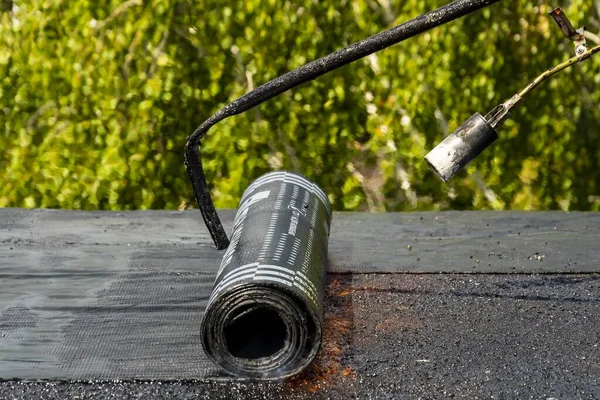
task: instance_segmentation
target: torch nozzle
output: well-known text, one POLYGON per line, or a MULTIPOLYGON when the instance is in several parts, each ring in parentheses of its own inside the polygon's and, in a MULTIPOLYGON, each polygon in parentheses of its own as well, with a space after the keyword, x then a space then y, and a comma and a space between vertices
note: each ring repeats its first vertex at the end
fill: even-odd
POLYGON ((600 52, 600 45, 592 48, 586 47, 584 35, 585 27, 576 31, 561 9, 556 9, 551 14, 557 21, 565 35, 575 42, 576 47, 575 56, 542 73, 520 92, 496 107, 484 117, 477 113, 472 116, 425 156, 425 160, 431 168, 444 182, 448 181, 498 138, 496 129, 508 119, 513 108, 521 102, 523 98, 545 80, 575 64, 583 61, 600 52))
POLYGON ((486 148, 494 142, 498 137, 495 130, 481 114, 477 113, 473 115, 425 156, 425 160, 431 168, 444 182, 448 181, 486 148))

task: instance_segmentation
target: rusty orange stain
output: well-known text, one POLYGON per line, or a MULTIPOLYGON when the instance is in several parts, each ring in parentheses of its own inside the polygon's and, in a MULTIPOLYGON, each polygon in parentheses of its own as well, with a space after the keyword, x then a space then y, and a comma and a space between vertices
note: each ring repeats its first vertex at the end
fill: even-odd
POLYGON ((352 298, 351 281, 343 276, 330 278, 327 285, 325 302, 326 306, 323 318, 323 340, 321 350, 317 358, 309 368, 299 375, 290 379, 285 383, 297 389, 302 388, 311 393, 333 385, 339 385, 351 379, 355 379, 356 374, 348 365, 344 365, 343 360, 346 354, 348 340, 352 334, 353 324, 352 298))

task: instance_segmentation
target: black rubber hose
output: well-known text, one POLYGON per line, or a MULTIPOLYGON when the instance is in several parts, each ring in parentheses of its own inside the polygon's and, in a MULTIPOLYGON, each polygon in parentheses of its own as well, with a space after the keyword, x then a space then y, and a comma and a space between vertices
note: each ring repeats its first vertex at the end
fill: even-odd
POLYGON ((218 249, 225 249, 229 245, 229 241, 213 204, 203 171, 199 149, 200 141, 212 126, 226 118, 243 112, 303 83, 314 79, 331 71, 414 36, 500 1, 501 0, 458 0, 452 3, 429 12, 381 33, 372 36, 307 64, 272 80, 232 102, 202 123, 189 137, 185 146, 185 165, 191 181, 196 199, 204 220, 214 242, 218 249))
POLYGON ((331 206, 324 192, 309 180, 297 174, 286 172, 273 172, 265 175, 252 183, 243 195, 235 218, 231 244, 225 253, 217 275, 201 326, 202 343, 206 354, 226 371, 237 376, 260 379, 281 379, 299 372, 315 358, 321 345, 322 335, 322 311, 329 231, 331 220, 331 206))

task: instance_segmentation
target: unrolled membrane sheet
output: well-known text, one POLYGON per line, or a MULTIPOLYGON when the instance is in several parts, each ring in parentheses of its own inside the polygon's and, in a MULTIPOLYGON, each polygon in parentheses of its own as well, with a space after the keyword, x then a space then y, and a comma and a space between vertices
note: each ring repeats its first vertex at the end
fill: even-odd
POLYGON ((314 184, 300 175, 286 172, 278 172, 265 175, 252 183, 243 195, 234 221, 231 242, 223 257, 202 324, 202 341, 206 354, 226 371, 237 376, 265 379, 276 379, 292 375, 302 370, 315 358, 321 344, 324 282, 326 266, 328 237, 331 219, 331 207, 326 195, 314 184))
MULTIPOLYGON (((224 252, 216 250, 197 210, 182 211, 92 211, 0 209, 0 377, 28 379, 220 379, 224 370, 210 360, 203 350, 200 326, 224 252)), ((479 212, 334 213, 328 245, 328 271, 336 273, 490 273, 497 274, 524 273, 591 273, 600 271, 600 213, 564 212, 479 212)), ((350 301, 341 315, 359 321, 369 313, 350 301)), ((232 230, 235 210, 219 210, 220 215, 228 232, 232 230)), ((356 331, 352 340, 359 344, 364 332, 356 331)), ((382 319, 391 318, 386 307, 380 310, 382 319)), ((373 338, 373 346, 380 347, 379 339, 373 338)), ((414 278, 406 276, 397 279, 410 281, 414 278)), ((506 278, 517 282, 522 278, 506 278)), ((423 338, 434 337, 425 332, 423 338)))

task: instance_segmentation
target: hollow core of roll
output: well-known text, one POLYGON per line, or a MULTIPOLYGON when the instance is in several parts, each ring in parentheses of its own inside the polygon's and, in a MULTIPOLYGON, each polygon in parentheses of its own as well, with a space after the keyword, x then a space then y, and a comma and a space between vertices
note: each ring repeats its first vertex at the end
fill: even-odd
POLYGON ((226 326, 224 330, 224 337, 226 345, 230 353, 233 357, 249 359, 253 360, 273 356, 284 348, 287 335, 287 330, 285 324, 280 315, 275 309, 263 306, 258 306, 239 310, 226 326))

